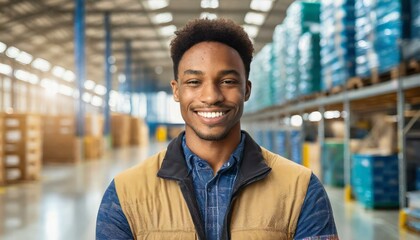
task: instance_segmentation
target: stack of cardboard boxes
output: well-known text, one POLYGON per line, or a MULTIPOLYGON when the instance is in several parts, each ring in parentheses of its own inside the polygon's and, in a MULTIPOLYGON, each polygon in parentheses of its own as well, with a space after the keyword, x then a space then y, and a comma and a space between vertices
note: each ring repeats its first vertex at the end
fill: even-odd
POLYGON ((113 147, 117 148, 122 147, 129 146, 130 142, 130 131, 131 131, 130 127, 131 117, 127 115, 119 114, 113 114, 111 117, 111 130, 113 147))
POLYGON ((143 119, 136 117, 131 117, 130 124, 130 129, 131 127, 130 134, 130 145, 139 146, 146 146, 148 143, 148 135, 149 133, 148 128, 146 124, 143 119))
POLYGON ((3 136, 4 132, 3 127, 3 116, 4 115, 0 114, 0 186, 4 185, 5 183, 5 170, 3 162, 3 152, 4 154, 3 145, 3 136))
POLYGON ((104 122, 104 118, 100 115, 90 114, 86 115, 85 122, 85 129, 84 148, 85 158, 86 160, 97 159, 103 156, 104 150, 103 134, 104 122))
POLYGON ((75 134, 75 120, 74 116, 70 115, 66 115, 62 116, 43 116, 43 163, 75 163, 80 161, 80 147, 77 141, 75 134))
POLYGON ((42 151, 42 133, 41 118, 39 115, 25 114, 6 114, 4 117, 4 160, 3 160, 5 171, 5 179, 6 183, 12 183, 27 180, 36 180, 40 178, 41 173, 42 151))

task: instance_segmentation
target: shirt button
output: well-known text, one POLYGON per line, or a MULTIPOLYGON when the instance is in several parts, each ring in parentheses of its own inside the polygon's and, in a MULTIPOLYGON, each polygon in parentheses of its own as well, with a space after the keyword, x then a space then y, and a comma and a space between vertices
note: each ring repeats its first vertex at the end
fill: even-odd
POLYGON ((198 165, 199 165, 199 167, 203 168, 204 166, 204 164, 200 162, 198 165))

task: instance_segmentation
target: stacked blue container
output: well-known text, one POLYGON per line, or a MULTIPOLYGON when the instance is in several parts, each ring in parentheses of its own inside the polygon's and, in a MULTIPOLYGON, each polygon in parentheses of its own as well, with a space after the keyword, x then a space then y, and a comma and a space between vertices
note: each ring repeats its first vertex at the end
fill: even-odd
POLYGON ((399 40, 408 37, 407 24, 408 19, 402 17, 403 8, 407 10, 408 0, 395 1, 385 0, 368 1, 362 0, 356 0, 355 5, 356 27, 356 76, 367 77, 372 74, 372 69, 376 69, 379 74, 387 72, 398 65, 401 61, 401 53, 399 44, 399 40))
POLYGON ((356 154, 352 156, 352 165, 351 180, 353 188, 353 192, 357 200, 366 207, 370 208, 381 207, 379 208, 390 207, 399 207, 399 193, 398 162, 398 156, 396 155, 385 156, 361 154, 356 154))
POLYGON ((420 40, 420 0, 411 0, 411 38, 420 40))
POLYGON ((416 190, 420 190, 420 167, 419 165, 416 169, 416 181, 415 186, 416 190))
POLYGON ((273 101, 274 104, 282 104, 285 100, 285 91, 286 69, 285 57, 286 55, 286 43, 284 25, 277 25, 274 31, 273 36, 273 58, 272 79, 273 101))
POLYGON ((291 152, 291 154, 290 159, 295 162, 299 164, 302 164, 302 151, 301 136, 301 132, 297 130, 292 130, 290 133, 291 152))
POLYGON ((299 93, 303 95, 307 95, 316 92, 320 92, 320 73, 321 69, 320 64, 320 37, 319 33, 306 32, 300 37, 299 42, 299 53, 300 57, 299 62, 299 69, 300 81, 298 87, 299 93))
POLYGON ((289 100, 301 95, 298 88, 300 79, 299 70, 299 56, 298 45, 301 35, 310 30, 312 25, 319 29, 320 2, 316 1, 294 1, 287 10, 287 16, 284 21, 284 25, 285 29, 287 46, 285 59, 286 69, 285 92, 285 98, 289 100))
POLYGON ((340 1, 328 0, 321 0, 321 25, 322 27, 320 32, 321 38, 320 44, 321 46, 321 64, 322 70, 321 77, 322 81, 321 86, 321 90, 327 90, 333 87, 342 85, 346 82, 348 78, 355 75, 355 49, 354 45, 355 41, 355 28, 354 5, 354 0, 344 0, 340 1))
POLYGON ((321 163, 322 167, 323 179, 324 184, 337 187, 344 187, 344 145, 343 141, 339 140, 329 140, 324 142, 324 144, 322 147, 322 155, 321 163))
POLYGON ((261 51, 257 53, 251 65, 250 78, 253 85, 253 89, 250 100, 246 108, 248 112, 252 111, 256 111, 267 107, 273 105, 272 98, 271 81, 272 75, 271 71, 272 65, 272 44, 270 43, 265 45, 261 51))
POLYGON ((287 145, 287 134, 285 130, 275 130, 273 136, 274 142, 273 147, 273 151, 283 157, 288 158, 287 145))

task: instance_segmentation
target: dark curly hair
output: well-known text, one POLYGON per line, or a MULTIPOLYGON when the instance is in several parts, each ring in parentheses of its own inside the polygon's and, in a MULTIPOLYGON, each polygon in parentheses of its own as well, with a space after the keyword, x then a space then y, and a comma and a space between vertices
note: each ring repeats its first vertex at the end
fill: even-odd
POLYGON ((178 80, 178 68, 180 60, 186 51, 196 44, 201 42, 210 41, 219 42, 228 45, 238 52, 244 64, 247 78, 248 78, 250 69, 250 64, 252 60, 252 55, 254 50, 253 45, 247 34, 242 27, 231 20, 227 19, 219 18, 214 20, 206 19, 197 19, 189 21, 183 28, 175 32, 176 37, 172 40, 170 45, 171 49, 171 56, 173 63, 173 67, 175 79, 178 80))

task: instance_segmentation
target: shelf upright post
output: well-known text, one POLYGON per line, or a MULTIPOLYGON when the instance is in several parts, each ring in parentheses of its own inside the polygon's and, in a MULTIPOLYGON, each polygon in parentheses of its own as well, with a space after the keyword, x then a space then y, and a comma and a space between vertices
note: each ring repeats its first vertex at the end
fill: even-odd
POLYGON ((80 159, 83 159, 84 154, 81 154, 84 152, 83 143, 85 132, 84 126, 85 124, 85 104, 82 99, 84 91, 84 84, 86 76, 85 45, 85 0, 75 0, 74 32, 75 49, 74 50, 75 57, 76 87, 79 93, 76 102, 75 110, 76 114, 76 135, 78 139, 78 144, 80 145, 81 153, 80 159))
POLYGON ((110 108, 109 103, 110 97, 110 93, 112 89, 112 78, 111 65, 113 62, 111 54, 111 34, 110 17, 110 13, 106 12, 104 15, 105 35, 105 82, 106 92, 104 98, 104 116, 105 122, 104 131, 104 135, 107 139, 110 147, 111 145, 111 140, 110 133, 111 125, 110 108))
POLYGON ((343 106, 345 115, 343 116, 345 124, 344 135, 344 174, 345 186, 344 193, 345 201, 350 201, 354 198, 352 198, 351 181, 351 160, 350 139, 350 132, 351 118, 351 114, 350 103, 347 91, 346 89, 344 92, 344 99, 343 106))
MULTIPOLYGON (((319 122, 318 129, 318 139, 320 147, 320 158, 321 166, 323 166, 323 151, 325 139, 325 122, 324 120, 325 106, 321 105, 319 107, 319 111, 321 115, 321 118, 319 122)), ((324 174, 322 169, 321 174, 321 180, 324 181, 324 174)))
POLYGON ((132 44, 131 40, 126 40, 125 43, 125 52, 126 58, 125 65, 125 69, 126 83, 125 81, 126 86, 125 88, 128 94, 129 94, 130 102, 130 115, 133 115, 133 95, 132 76, 132 44))
POLYGON ((404 131, 405 121, 404 114, 405 96, 403 88, 401 79, 397 79, 398 84, 397 93, 397 111, 398 133, 397 131, 398 137, 398 152, 399 174, 399 195, 400 207, 401 209, 406 207, 406 159, 405 150, 406 144, 404 131))

